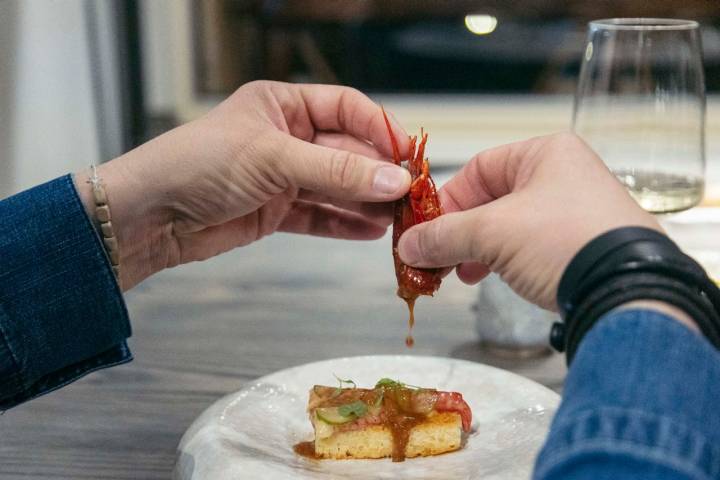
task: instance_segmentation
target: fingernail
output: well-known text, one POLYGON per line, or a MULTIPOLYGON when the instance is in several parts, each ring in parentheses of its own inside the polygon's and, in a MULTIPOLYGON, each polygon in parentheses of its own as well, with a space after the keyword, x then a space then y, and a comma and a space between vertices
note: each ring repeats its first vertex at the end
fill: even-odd
POLYGON ((398 251, 402 260, 405 264, 412 265, 418 262, 421 257, 419 245, 419 235, 415 232, 411 230, 403 234, 398 245, 398 251))
POLYGON ((404 169, 397 166, 389 165, 378 168, 375 174, 373 182, 373 189, 377 192, 385 194, 392 194, 397 192, 407 184, 409 179, 409 173, 404 169))

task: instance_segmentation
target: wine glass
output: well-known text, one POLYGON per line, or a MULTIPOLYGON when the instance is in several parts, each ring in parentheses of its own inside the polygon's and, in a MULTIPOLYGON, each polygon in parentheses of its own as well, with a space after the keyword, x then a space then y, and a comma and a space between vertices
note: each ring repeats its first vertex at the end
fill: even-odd
POLYGON ((703 197, 705 166, 705 90, 700 36, 698 22, 685 20, 646 18, 617 18, 590 22, 573 112, 573 130, 593 148, 644 209, 655 214, 683 211, 697 205, 703 197))

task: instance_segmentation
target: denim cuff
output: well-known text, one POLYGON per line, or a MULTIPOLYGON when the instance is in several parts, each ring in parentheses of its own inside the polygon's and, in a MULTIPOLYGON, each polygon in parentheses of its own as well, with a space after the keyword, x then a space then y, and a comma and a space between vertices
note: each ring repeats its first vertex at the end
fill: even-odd
MULTIPOLYGON (((636 465, 649 464, 654 468, 660 467, 681 476, 668 478, 688 478, 700 480, 711 480, 720 478, 720 445, 714 444, 700 431, 694 430, 673 418, 628 408, 607 408, 601 407, 566 419, 554 428, 552 436, 542 454, 542 461, 538 462, 536 478, 556 478, 552 474, 577 472, 588 467, 587 462, 599 461, 614 469, 613 461, 636 465)), ((598 478, 604 478, 598 470, 598 478)), ((562 474, 557 478, 565 478, 562 474)))
POLYGON ((72 177, 68 175, 18 194, 0 202, 0 293, 0 409, 6 409, 67 384, 94 370, 130 361, 132 357, 126 343, 131 331, 127 310, 101 240, 87 215, 75 189, 72 177))
POLYGON ((573 478, 581 472, 594 472, 595 478, 627 478, 619 474, 603 476, 603 473, 627 471, 627 465, 633 465, 638 475, 659 469, 676 475, 648 475, 641 478, 675 478, 712 479, 720 478, 720 417, 717 412, 720 395, 720 355, 705 338, 664 314, 647 310, 624 310, 609 313, 589 332, 581 344, 566 381, 563 402, 554 420, 550 435, 538 459, 534 478, 573 478))

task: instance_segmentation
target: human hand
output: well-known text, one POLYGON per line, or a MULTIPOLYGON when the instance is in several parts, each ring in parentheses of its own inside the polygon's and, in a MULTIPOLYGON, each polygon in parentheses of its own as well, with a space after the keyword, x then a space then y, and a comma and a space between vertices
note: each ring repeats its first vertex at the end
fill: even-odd
POLYGON ((641 209, 593 151, 576 135, 561 133, 506 145, 479 153, 452 179, 438 192, 446 214, 432 221, 415 226, 401 237, 398 247, 402 260, 409 265, 420 267, 456 266, 457 276, 467 283, 476 283, 491 271, 496 272, 519 294, 528 300, 550 310, 557 310, 556 295, 560 277, 571 259, 586 243, 603 232, 622 226, 643 226, 663 231, 654 217, 641 209))
MULTIPOLYGON (((407 170, 381 160, 391 156, 391 146, 379 107, 358 91, 339 86, 299 85, 263 81, 246 84, 204 117, 177 128, 98 168, 98 173, 106 187, 121 255, 122 288, 128 289, 158 270, 192 261, 205 259, 239 246, 246 245, 276 231, 281 231, 351 239, 373 239, 382 236, 392 219, 391 201, 400 197, 409 189, 410 177, 407 170)), ((92 211, 92 192, 85 182, 88 171, 76 175, 77 186, 88 211, 92 211)), ((402 148, 407 148, 407 136, 398 125, 393 125, 402 148)))

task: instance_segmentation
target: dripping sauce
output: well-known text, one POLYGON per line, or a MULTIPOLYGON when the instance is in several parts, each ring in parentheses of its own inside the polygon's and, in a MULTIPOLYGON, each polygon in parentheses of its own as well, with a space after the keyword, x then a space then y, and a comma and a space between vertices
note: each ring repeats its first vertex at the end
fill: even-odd
POLYGON ((413 328, 414 324, 414 311, 415 299, 405 299, 408 306, 409 312, 408 329, 408 333, 405 340, 405 343, 408 348, 412 348, 414 345, 414 339, 412 333, 413 328))

